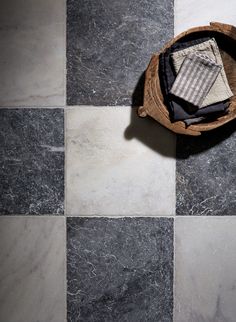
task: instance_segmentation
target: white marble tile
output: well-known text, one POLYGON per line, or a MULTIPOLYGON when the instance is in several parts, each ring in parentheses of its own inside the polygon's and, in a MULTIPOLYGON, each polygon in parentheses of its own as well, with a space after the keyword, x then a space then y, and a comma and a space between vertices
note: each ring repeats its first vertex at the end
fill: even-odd
POLYGON ((208 25, 212 21, 216 21, 236 25, 236 0, 229 0, 225 1, 221 0, 176 0, 175 3, 175 33, 176 35, 185 30, 192 27, 203 25, 208 25))
POLYGON ((236 312, 236 233, 236 217, 199 217, 183 218, 176 218, 176 265, 175 269, 176 273, 175 278, 176 288, 175 293, 175 322, 235 322, 236 312))
POLYGON ((0 2, 0 67, 1 71, 0 86, 0 106, 63 106, 65 103, 65 57, 66 53, 65 40, 66 11, 65 0, 47 0, 37 1, 29 0, 23 1, 5 0, 0 2))
POLYGON ((66 4, 65 0, 42 0, 38 1, 30 0, 2 0, 0 5, 1 9, 0 14, 0 18, 1 26, 26 26, 30 27, 40 25, 40 26, 64 22, 65 17, 66 13, 66 4))
POLYGON ((66 214, 71 215, 173 215, 175 211, 175 136, 152 120, 138 118, 135 110, 128 107, 98 107, 84 106, 68 109, 66 115, 67 121, 66 156, 67 160, 66 169, 66 197, 66 214))
POLYGON ((1 217, 0 220, 0 292, 0 322, 31 322, 35 321, 50 322, 64 322, 66 317, 65 306, 65 228, 64 218, 49 217, 45 218, 35 217, 1 217))

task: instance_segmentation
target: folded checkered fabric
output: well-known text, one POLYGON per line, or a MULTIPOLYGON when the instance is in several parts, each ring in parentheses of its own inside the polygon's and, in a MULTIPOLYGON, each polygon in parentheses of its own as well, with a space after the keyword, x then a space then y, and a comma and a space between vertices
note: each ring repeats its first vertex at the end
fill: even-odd
POLYGON ((202 104, 206 96, 213 85, 222 67, 223 66, 216 63, 216 62, 203 52, 195 52, 189 54, 184 60, 181 66, 180 70, 172 87, 170 93, 176 96, 181 98, 197 107, 201 107, 202 104))
MULTIPOLYGON (((178 73, 186 56, 197 51, 206 54, 218 64, 223 66, 222 60, 218 46, 214 38, 203 42, 178 51, 172 53, 172 62, 176 73, 178 73)), ((216 79, 216 80, 203 102, 200 108, 201 108, 220 102, 224 101, 228 99, 233 96, 233 94, 229 86, 226 74, 225 73, 224 67, 222 67, 219 74, 216 79)))
POLYGON ((179 43, 178 41, 165 51, 164 53, 160 54, 159 61, 160 75, 159 73, 160 82, 162 89, 165 103, 168 108, 170 115, 172 121, 176 121, 199 117, 205 115, 214 114, 217 112, 224 112, 227 108, 229 103, 228 100, 222 102, 215 103, 207 106, 203 108, 192 108, 192 105, 178 98, 173 95, 169 95, 169 92, 176 78, 176 75, 173 66, 171 55, 176 52, 182 50, 198 45, 211 39, 210 38, 205 37, 179 43))

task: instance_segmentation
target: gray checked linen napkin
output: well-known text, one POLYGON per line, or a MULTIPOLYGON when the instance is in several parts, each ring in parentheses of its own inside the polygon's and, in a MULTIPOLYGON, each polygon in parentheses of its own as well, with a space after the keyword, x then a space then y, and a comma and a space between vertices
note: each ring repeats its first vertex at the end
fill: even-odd
POLYGON ((216 63, 216 62, 203 52, 195 52, 191 53, 185 57, 175 81, 170 91, 174 95, 181 98, 197 107, 201 107, 206 96, 213 85, 222 67, 223 66, 216 63))
MULTIPOLYGON (((205 54, 219 65, 223 66, 222 60, 218 46, 214 38, 190 47, 172 53, 172 60, 176 73, 178 73, 180 69, 183 62, 188 55, 197 51, 205 54)), ((200 108, 226 100, 233 96, 233 94, 229 86, 226 74, 225 73, 224 67, 222 67, 213 85, 204 100, 200 108)))

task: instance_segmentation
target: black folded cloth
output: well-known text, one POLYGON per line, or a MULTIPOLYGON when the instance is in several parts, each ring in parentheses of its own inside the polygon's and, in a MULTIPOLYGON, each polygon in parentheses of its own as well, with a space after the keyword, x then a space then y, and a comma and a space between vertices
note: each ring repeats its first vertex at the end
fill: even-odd
MULTIPOLYGON (((218 116, 220 111, 222 114, 226 111, 229 105, 229 101, 220 102, 215 104, 210 105, 203 108, 199 109, 181 99, 174 96, 175 95, 170 94, 170 90, 176 78, 176 74, 172 63, 171 54, 176 51, 184 49, 194 45, 199 44, 210 39, 210 37, 205 37, 197 39, 183 42, 177 42, 167 49, 165 53, 161 54, 159 60, 159 76, 160 82, 162 89, 164 95, 165 103, 168 107, 170 114, 171 120, 174 121, 186 120, 194 118, 198 119, 202 116, 202 120, 206 119, 209 114, 212 117, 216 112, 218 116)), ((195 123, 193 119, 193 122, 185 122, 189 125, 195 123)))

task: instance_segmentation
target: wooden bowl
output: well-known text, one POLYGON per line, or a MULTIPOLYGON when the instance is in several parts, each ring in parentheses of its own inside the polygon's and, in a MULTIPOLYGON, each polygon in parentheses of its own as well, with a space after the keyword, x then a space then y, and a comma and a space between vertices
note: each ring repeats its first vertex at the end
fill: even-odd
POLYGON ((208 131, 219 127, 236 118, 236 48, 236 29, 234 26, 215 22, 211 22, 209 26, 203 26, 189 29, 168 42, 160 52, 153 55, 145 74, 144 105, 138 108, 138 112, 139 116, 144 117, 148 115, 150 116, 167 128, 176 133, 195 136, 201 135, 201 132, 208 131), (211 122, 193 125, 186 127, 183 121, 171 122, 168 109, 165 105, 159 79, 159 55, 164 52, 176 42, 182 38, 186 38, 186 40, 196 39, 202 37, 214 37, 218 44, 222 57, 223 63, 230 87, 234 95, 230 100, 229 110, 228 114, 220 117, 211 122))

